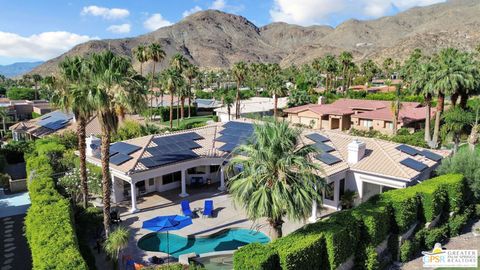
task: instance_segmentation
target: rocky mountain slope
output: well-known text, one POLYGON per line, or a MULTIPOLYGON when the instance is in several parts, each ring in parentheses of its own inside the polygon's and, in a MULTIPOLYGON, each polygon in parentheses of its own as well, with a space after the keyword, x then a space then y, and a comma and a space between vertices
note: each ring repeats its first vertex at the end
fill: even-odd
MULTIPOLYGON (((258 61, 279 63, 283 66, 307 63, 318 57, 331 53, 337 54, 345 50, 353 52, 356 61, 361 61, 367 57, 379 61, 387 57, 403 60, 414 48, 420 48, 428 54, 448 46, 471 50, 480 43, 480 0, 451 0, 445 3, 411 9, 393 16, 367 21, 349 20, 334 28, 327 26, 315 26, 305 27, 283 23, 273 23, 259 28, 243 17, 214 10, 202 11, 189 16, 175 24, 135 38, 91 41, 78 45, 66 53, 43 64, 31 72, 45 75, 54 73, 59 62, 67 55, 83 55, 105 49, 109 47, 116 52, 131 57, 131 49, 139 44, 156 41, 163 45, 168 57, 177 52, 181 53, 194 63, 205 69, 227 68, 239 60, 253 62, 258 61)), ((164 66, 169 62, 164 60, 160 66, 164 66)), ((140 64, 134 61, 134 65, 137 69, 140 64)), ((146 69, 152 67, 147 63, 146 69)))

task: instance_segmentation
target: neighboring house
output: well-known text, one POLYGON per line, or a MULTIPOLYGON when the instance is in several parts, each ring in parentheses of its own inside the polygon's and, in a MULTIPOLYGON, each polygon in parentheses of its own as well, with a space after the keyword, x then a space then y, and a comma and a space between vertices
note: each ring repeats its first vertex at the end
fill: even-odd
MULTIPOLYGON (((13 125, 9 128, 12 132, 13 140, 17 141, 24 140, 32 140, 54 134, 60 134, 67 131, 71 131, 76 132, 77 130, 76 122, 72 113, 68 113, 57 110, 40 117, 25 121, 23 121, 13 125)), ((96 116, 90 119, 87 123, 86 130, 86 134, 100 135, 102 133, 100 124, 96 116)), ((127 115, 125 119, 143 123, 144 121, 143 117, 136 115, 127 115)))
POLYGON ((42 115, 51 112, 52 110, 51 106, 49 102, 45 100, 32 100, 34 101, 26 100, 11 100, 7 98, 0 98, 0 107, 7 109, 7 113, 16 121, 19 121, 32 118, 32 113, 34 112, 38 114, 38 115, 42 115))
MULTIPOLYGON (((318 104, 311 104, 285 109, 284 112, 288 114, 287 119, 294 124, 299 124, 310 127, 314 129, 337 130, 348 130, 351 128, 362 130, 376 130, 386 134, 391 134, 393 131, 393 114, 391 110, 392 101, 368 100, 346 99, 340 99, 330 104, 323 104, 323 98, 321 97, 318 104)), ((402 102, 401 108, 397 122, 397 128, 408 128, 413 131, 423 127, 426 115, 426 108, 419 103, 415 102, 402 102)), ((430 111, 433 115, 434 110, 430 111)))
MULTIPOLYGON (((112 202, 117 203, 124 200, 132 200, 132 211, 136 211, 137 196, 148 193, 179 189, 179 196, 187 198, 189 189, 210 185, 217 185, 220 190, 225 190, 224 166, 228 164, 232 150, 253 134, 253 126, 250 122, 231 121, 227 123, 218 123, 195 129, 168 134, 146 136, 112 144, 111 149, 110 169, 113 183, 112 202)), ((324 177, 330 187, 323 195, 323 205, 335 209, 341 209, 340 200, 345 191, 352 190, 358 194, 357 203, 364 201, 376 194, 392 189, 404 188, 429 178, 442 159, 451 153, 447 151, 427 150, 372 138, 359 138, 334 131, 319 131, 305 129, 302 135, 302 142, 322 150, 322 154, 312 155, 311 159, 321 167, 323 172, 319 172, 320 176, 324 177)), ((91 163, 101 166, 100 155, 100 139, 91 136, 87 141, 87 160, 91 163)))
POLYGON ((197 115, 211 115, 215 113, 215 109, 222 107, 223 105, 220 101, 213 99, 198 99, 198 98, 193 101, 193 103, 196 107, 197 113, 197 115))
MULTIPOLYGON (((246 100, 240 100, 240 117, 248 117, 252 115, 267 116, 273 115, 274 105, 274 99, 266 97, 253 97, 246 100)), ((223 106, 214 110, 219 118, 221 122, 227 122, 231 120, 235 119, 236 110, 235 107, 235 101, 230 108, 230 116, 229 118, 227 107, 223 106)), ((278 109, 284 109, 287 105, 287 97, 283 97, 278 99, 278 109)))
MULTIPOLYGON (((192 106, 196 106, 197 112, 201 115, 209 114, 213 114, 215 108, 219 108, 223 105, 221 102, 214 99, 192 99, 192 106)), ((163 97, 163 102, 161 96, 148 95, 147 100, 148 98, 148 106, 153 108, 164 107, 170 107, 170 98, 171 98, 169 94, 165 94, 163 97)), ((173 106, 181 105, 181 100, 176 96, 174 96, 173 106)), ((185 98, 184 106, 188 106, 189 102, 189 98, 185 98)))

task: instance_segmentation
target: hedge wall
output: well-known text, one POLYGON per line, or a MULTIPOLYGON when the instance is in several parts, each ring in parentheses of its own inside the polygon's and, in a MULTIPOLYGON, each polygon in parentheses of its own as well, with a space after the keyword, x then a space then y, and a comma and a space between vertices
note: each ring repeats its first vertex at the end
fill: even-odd
POLYGON ((44 156, 38 156, 36 157, 30 157, 27 161, 27 165, 30 181, 28 186, 31 202, 31 206, 28 211, 25 221, 25 226, 26 236, 32 253, 33 269, 87 269, 87 266, 80 253, 73 224, 72 210, 69 201, 60 195, 55 188, 55 184, 51 176, 53 170, 49 164, 49 159, 44 156))
MULTIPOLYGON (((403 189, 392 190, 378 195, 353 209, 335 213, 327 219, 306 226, 287 236, 261 247, 257 244, 250 244, 236 252, 234 261, 235 269, 248 269, 268 269, 262 267, 278 254, 281 269, 336 269, 352 256, 356 256, 356 267, 363 269, 375 268, 378 262, 378 255, 372 249, 388 238, 388 250, 395 259, 399 253, 402 262, 411 259, 422 245, 430 245, 435 241, 443 239, 445 235, 445 228, 450 227, 450 231, 458 232, 468 218, 468 214, 462 215, 457 214, 450 218, 449 224, 434 230, 422 229, 423 234, 417 234, 413 239, 405 241, 398 251, 398 237, 397 232, 403 233, 407 230, 416 222, 430 221, 449 206, 449 211, 457 212, 465 207, 468 196, 463 176, 452 174, 434 178, 417 185, 403 189)), ((277 265, 273 263, 270 269, 276 269, 277 265)))
POLYGON ((265 245, 258 243, 252 243, 252 244, 245 246, 241 248, 236 252, 235 251, 233 259, 234 261, 235 269, 240 270, 273 270, 280 269, 280 263, 278 254, 276 250, 272 249, 265 245))

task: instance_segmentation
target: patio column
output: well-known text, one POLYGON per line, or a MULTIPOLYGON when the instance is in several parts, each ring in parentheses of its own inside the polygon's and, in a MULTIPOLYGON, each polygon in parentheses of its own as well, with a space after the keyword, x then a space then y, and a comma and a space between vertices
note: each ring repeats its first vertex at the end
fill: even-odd
POLYGON ((186 197, 190 195, 186 192, 186 175, 185 170, 181 170, 181 194, 178 195, 181 197, 186 197))
POLYGON ((138 211, 136 201, 136 189, 135 184, 132 179, 130 184, 131 188, 131 207, 130 212, 133 213, 137 212, 138 211))
POLYGON ((310 216, 308 220, 311 224, 312 223, 316 222, 317 218, 317 202, 315 199, 312 204, 312 209, 311 218, 310 216))
POLYGON ((220 188, 219 186, 218 190, 223 191, 225 191, 225 184, 224 171, 224 167, 222 166, 220 166, 220 188))

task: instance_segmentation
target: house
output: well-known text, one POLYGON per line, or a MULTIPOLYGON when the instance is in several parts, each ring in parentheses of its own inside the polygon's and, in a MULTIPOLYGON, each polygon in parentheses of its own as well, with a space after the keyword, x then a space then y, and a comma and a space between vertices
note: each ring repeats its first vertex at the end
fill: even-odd
MULTIPOLYGON (((195 106, 198 115, 211 115, 214 113, 214 109, 219 108, 222 106, 221 102, 214 99, 192 99, 191 104, 193 106, 195 106)), ((162 96, 164 97, 158 96, 148 95, 147 100, 148 98, 148 106, 153 108, 164 107, 170 107, 171 99, 170 94, 166 94, 162 96)), ((174 96, 173 105, 175 108, 177 105, 181 106, 181 100, 176 96, 174 96)), ((189 102, 189 98, 185 98, 184 106, 188 106, 189 102)))
MULTIPOLYGON (((9 128, 12 132, 13 140, 17 141, 24 140, 31 140, 54 134, 61 134, 67 131, 77 132, 76 122, 72 113, 67 113, 60 110, 56 110, 39 117, 14 124, 9 128)), ((87 123, 86 130, 86 134, 91 134, 100 135, 102 132, 100 123, 97 116, 90 119, 87 123)), ((142 123, 144 122, 143 117, 136 115, 127 115, 125 120, 131 120, 142 123)))
POLYGON ((32 113, 36 113, 38 115, 42 115, 48 113, 52 111, 51 105, 48 101, 44 100, 32 100, 34 101, 26 100, 11 100, 8 98, 0 98, 0 107, 6 109, 8 115, 17 121, 21 120, 30 119, 32 118, 32 113))
MULTIPOLYGON (((287 118, 291 123, 304 125, 315 129, 336 130, 348 130, 352 128, 362 130, 375 130, 390 135, 393 131, 393 114, 391 110, 392 101, 348 99, 340 99, 330 104, 324 104, 324 97, 319 97, 319 104, 311 104, 285 109, 283 113, 287 113, 287 118)), ((413 131, 421 128, 424 124, 427 108, 416 102, 402 102, 399 115, 397 122, 397 128, 408 128, 413 131)), ((431 113, 433 116, 433 109, 431 113)))
MULTIPOLYGON (((253 97, 246 100, 240 100, 240 117, 247 117, 252 115, 256 115, 263 116, 273 115, 274 105, 274 99, 266 97, 253 97)), ((221 122, 227 122, 230 120, 235 119, 235 101, 230 108, 230 116, 229 116, 227 107, 223 106, 214 110, 216 114, 219 118, 221 122)), ((287 97, 283 97, 278 99, 278 109, 286 108, 287 103, 287 97)))
MULTIPOLYGON (((231 121, 227 123, 215 123, 204 127, 167 134, 146 136, 112 144, 110 150, 112 155, 110 159, 110 170, 113 184, 112 201, 116 203, 125 200, 131 200, 132 212, 136 211, 137 197, 148 193, 179 189, 179 196, 187 197, 190 188, 198 188, 209 185, 216 185, 221 190, 225 190, 226 177, 224 168, 229 162, 232 150, 253 134, 253 124, 249 122, 231 121)), ((310 159, 322 168, 317 174, 325 179, 329 187, 323 194, 323 206, 335 209, 341 209, 340 199, 347 190, 355 191, 358 195, 357 203, 364 201, 374 195, 391 189, 404 188, 429 178, 442 159, 451 153, 447 151, 427 150, 372 138, 360 138, 333 131, 320 131, 304 129, 301 140, 303 144, 312 145, 320 150, 321 154, 312 155, 310 159)), ((100 139, 91 136, 87 141, 87 161, 101 167, 100 154, 100 139)), ((315 217, 317 209, 313 209, 315 217)))

